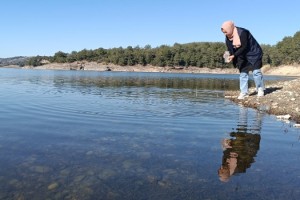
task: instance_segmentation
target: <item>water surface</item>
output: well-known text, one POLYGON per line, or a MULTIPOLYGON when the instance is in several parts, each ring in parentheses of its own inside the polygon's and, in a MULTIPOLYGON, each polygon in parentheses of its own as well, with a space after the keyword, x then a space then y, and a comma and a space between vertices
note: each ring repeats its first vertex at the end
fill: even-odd
MULTIPOLYGON (((277 120, 272 116, 234 104, 224 98, 224 91, 238 88, 238 75, 180 74, 107 72, 0 69, 0 131, 0 199, 181 199, 299 199, 300 195, 300 157, 299 130, 292 127, 293 123, 289 124, 277 120)), ((268 83, 283 77, 266 77, 268 83)))

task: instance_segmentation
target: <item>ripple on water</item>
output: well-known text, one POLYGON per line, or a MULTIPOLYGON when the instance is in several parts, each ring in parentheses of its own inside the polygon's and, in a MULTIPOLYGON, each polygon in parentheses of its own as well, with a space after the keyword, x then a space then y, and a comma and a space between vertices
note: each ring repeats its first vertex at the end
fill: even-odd
POLYGON ((239 107, 223 98, 223 88, 233 83, 221 81, 198 81, 197 75, 176 79, 176 75, 161 75, 165 77, 172 76, 172 79, 149 78, 145 75, 141 78, 126 79, 118 74, 116 79, 113 74, 104 74, 82 75, 78 72, 35 72, 3 78, 4 74, 0 74, 1 91, 0 139, 0 199, 96 199, 100 196, 106 199, 211 199, 209 198, 226 199, 229 195, 233 199, 265 197, 265 189, 278 197, 284 193, 286 198, 292 199, 299 194, 299 166, 290 164, 299 162, 299 132, 290 126, 284 125, 267 115, 259 115, 256 111, 239 107), (240 154, 240 158, 244 158, 257 146, 250 137, 239 137, 260 132, 261 138, 259 148, 247 167, 231 177, 229 182, 221 184, 217 171, 227 159, 226 154, 233 149, 237 149, 246 154, 240 154), (224 139, 234 141, 237 145, 233 148, 225 150, 220 142, 224 139), (248 151, 243 151, 243 145, 247 140, 251 141, 247 147, 248 151), (212 85, 221 85, 216 89, 211 89, 212 85), (288 188, 291 193, 281 192, 288 188), (237 188, 239 192, 232 193, 237 188))

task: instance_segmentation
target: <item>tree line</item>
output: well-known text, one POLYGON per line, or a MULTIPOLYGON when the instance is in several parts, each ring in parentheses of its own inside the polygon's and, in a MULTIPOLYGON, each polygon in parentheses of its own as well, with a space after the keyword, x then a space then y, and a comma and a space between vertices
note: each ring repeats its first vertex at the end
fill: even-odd
MULTIPOLYGON (((135 47, 129 46, 126 48, 121 47, 108 49, 100 48, 92 50, 84 49, 80 51, 73 51, 70 53, 59 51, 52 56, 38 56, 32 57, 27 61, 27 65, 36 66, 42 65, 46 61, 52 63, 70 63, 78 61, 96 62, 104 64, 113 64, 121 66, 132 66, 136 65, 145 66, 149 65, 165 67, 164 66, 186 67, 193 66, 201 68, 203 67, 214 68, 233 68, 232 64, 223 63, 223 54, 226 49, 225 43, 221 42, 195 42, 193 43, 182 44, 176 43, 173 46, 163 45, 153 48, 149 45, 142 47, 137 46, 135 47)), ((263 58, 263 64, 269 64, 272 66, 276 66, 290 64, 300 64, 300 30, 292 37, 286 37, 275 45, 261 45, 264 53, 263 58)))

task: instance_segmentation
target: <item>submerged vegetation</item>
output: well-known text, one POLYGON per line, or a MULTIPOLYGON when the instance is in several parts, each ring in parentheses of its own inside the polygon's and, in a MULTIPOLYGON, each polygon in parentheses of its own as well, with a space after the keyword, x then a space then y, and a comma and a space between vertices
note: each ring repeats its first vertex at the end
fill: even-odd
MULTIPOLYGON (((39 56, 31 57, 26 64, 33 66, 39 66, 48 63, 70 63, 78 61, 97 62, 107 64, 113 64, 121 66, 130 66, 139 65, 144 66, 148 65, 157 66, 179 66, 184 67, 193 66, 201 68, 203 67, 214 68, 233 68, 232 64, 225 64, 222 57, 223 53, 226 49, 224 42, 196 42, 194 43, 180 44, 176 42, 173 46, 163 45, 153 48, 149 45, 142 47, 137 46, 135 47, 129 46, 126 48, 121 47, 108 49, 100 48, 92 50, 84 49, 80 51, 74 51, 70 53, 59 51, 52 56, 39 56)), ((263 65, 268 64, 272 66, 295 64, 300 64, 300 30, 292 37, 286 37, 275 45, 268 45, 262 44, 263 52, 264 50, 263 65)))

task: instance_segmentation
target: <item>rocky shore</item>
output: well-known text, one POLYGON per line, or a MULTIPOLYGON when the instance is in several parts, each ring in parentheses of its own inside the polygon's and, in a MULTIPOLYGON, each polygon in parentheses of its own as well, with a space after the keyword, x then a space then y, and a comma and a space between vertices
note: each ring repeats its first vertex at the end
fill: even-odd
POLYGON ((296 78, 288 81, 280 81, 274 84, 270 85, 266 85, 265 96, 261 97, 257 97, 256 93, 254 88, 250 88, 250 96, 242 100, 238 100, 237 97, 239 95, 239 91, 228 91, 225 93, 225 97, 237 103, 242 105, 260 110, 270 114, 276 115, 279 120, 283 120, 287 121, 291 120, 297 123, 293 126, 300 127, 300 78, 296 78))

